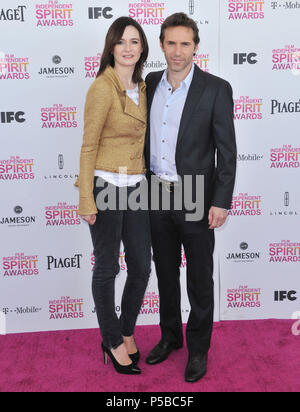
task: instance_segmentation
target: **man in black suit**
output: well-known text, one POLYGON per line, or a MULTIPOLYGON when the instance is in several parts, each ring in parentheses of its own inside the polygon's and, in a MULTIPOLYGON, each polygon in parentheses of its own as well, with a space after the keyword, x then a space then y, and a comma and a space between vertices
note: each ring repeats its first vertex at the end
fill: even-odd
POLYGON ((196 23, 183 13, 177 13, 168 18, 162 26, 160 42, 168 64, 168 71, 150 73, 147 77, 148 108, 149 118, 145 150, 146 164, 150 184, 158 183, 161 197, 166 190, 170 195, 170 210, 150 210, 152 243, 160 296, 160 322, 162 338, 148 356, 147 363, 153 365, 166 360, 172 351, 183 346, 181 306, 180 270, 183 244, 187 262, 187 288, 191 309, 186 331, 186 336, 189 355, 185 376, 186 382, 196 382, 206 374, 208 354, 210 346, 213 326, 214 304, 213 257, 215 240, 214 229, 221 227, 227 219, 227 211, 231 206, 235 181, 237 152, 233 116, 233 106, 232 89, 228 82, 202 71, 192 61, 200 45, 199 32, 196 23), (198 183, 197 176, 204 176, 204 217, 197 221, 188 221, 185 206, 180 210, 173 205, 178 182, 183 181, 187 175, 193 180, 188 195, 197 198, 198 183))

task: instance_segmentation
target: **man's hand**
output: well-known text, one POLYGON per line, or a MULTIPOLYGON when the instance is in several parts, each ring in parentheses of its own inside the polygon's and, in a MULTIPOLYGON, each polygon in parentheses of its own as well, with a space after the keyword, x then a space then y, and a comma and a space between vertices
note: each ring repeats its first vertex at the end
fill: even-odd
POLYGON ((95 224, 96 220, 96 215, 88 215, 86 216, 81 216, 83 220, 87 222, 89 225, 93 226, 95 224))
POLYGON ((224 209, 216 207, 212 206, 209 213, 209 229, 213 230, 214 229, 222 227, 225 223, 227 219, 228 215, 228 212, 224 209))

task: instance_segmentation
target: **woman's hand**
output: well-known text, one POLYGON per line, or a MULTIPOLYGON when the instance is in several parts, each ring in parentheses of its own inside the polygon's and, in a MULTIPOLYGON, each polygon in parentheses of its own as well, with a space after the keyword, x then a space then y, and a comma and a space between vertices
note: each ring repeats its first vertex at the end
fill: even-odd
POLYGON ((81 216, 83 220, 87 222, 89 225, 93 226, 95 224, 96 220, 96 215, 94 214, 95 215, 91 215, 81 216))

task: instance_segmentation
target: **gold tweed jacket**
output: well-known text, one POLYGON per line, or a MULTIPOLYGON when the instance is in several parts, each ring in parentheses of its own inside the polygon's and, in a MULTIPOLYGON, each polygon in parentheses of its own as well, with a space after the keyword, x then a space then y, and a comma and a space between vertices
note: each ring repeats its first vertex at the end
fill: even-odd
POLYGON ((89 89, 87 94, 84 113, 84 127, 83 142, 80 157, 80 174, 75 184, 79 189, 79 215, 85 215, 98 214, 93 194, 95 169, 117 173, 142 174, 146 172, 145 168, 144 149, 147 118, 147 109, 146 86, 145 81, 139 82, 139 107, 127 95, 126 90, 115 70, 109 66, 93 83, 89 89))

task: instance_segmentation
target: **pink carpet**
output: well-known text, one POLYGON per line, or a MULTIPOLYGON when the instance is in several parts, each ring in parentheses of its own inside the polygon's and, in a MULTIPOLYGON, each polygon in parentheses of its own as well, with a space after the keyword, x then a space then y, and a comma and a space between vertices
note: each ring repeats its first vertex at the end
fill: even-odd
POLYGON ((141 376, 131 377, 118 375, 114 372, 111 362, 105 367, 100 350, 100 338, 97 330, 70 331, 0 336, 0 392, 7 392, 212 392, 300 392, 300 336, 294 336, 291 331, 292 321, 269 320, 265 321, 246 321, 224 322, 215 324, 212 346, 210 353, 208 374, 203 380, 195 384, 186 384, 183 377, 187 359, 186 348, 173 353, 164 364, 151 367, 145 364, 145 357, 160 338, 159 327, 136 327, 136 339, 142 354, 140 366, 143 372, 141 376))

